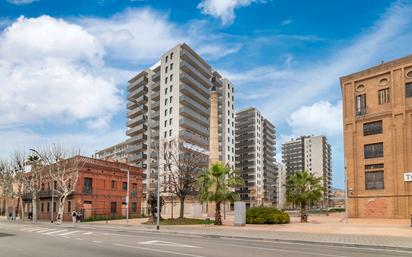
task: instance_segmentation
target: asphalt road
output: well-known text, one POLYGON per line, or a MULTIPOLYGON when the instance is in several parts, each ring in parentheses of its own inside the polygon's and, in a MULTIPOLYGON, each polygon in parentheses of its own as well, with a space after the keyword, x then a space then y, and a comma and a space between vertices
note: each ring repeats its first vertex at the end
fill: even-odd
POLYGON ((102 226, 92 228, 83 226, 63 226, 48 224, 11 223, 1 222, 0 227, 0 257, 122 257, 180 257, 184 256, 195 257, 313 257, 363 257, 412 256, 412 252, 369 248, 367 249, 349 247, 316 245, 312 244, 302 244, 256 240, 242 240, 166 234, 159 233, 106 228, 102 226))

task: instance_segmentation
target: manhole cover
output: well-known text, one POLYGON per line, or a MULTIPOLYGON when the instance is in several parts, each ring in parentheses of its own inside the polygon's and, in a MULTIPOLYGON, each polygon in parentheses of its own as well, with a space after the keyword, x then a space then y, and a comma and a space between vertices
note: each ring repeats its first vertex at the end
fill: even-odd
POLYGON ((0 232, 0 237, 2 237, 15 236, 13 234, 1 233, 0 232))

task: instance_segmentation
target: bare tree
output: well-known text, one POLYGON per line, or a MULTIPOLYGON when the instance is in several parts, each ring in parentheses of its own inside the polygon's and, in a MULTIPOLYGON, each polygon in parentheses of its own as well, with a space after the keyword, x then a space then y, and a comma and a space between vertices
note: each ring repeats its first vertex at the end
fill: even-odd
MULTIPOLYGON (((13 191, 13 196, 14 194, 17 198, 17 208, 19 211, 20 220, 23 216, 23 206, 22 197, 24 185, 24 178, 26 170, 26 158, 24 154, 20 152, 15 152, 13 156, 12 155, 12 160, 11 164, 14 171, 14 183, 16 187, 13 191)), ((16 215, 15 207, 13 209, 13 219, 14 217, 15 219, 16 215)), ((13 198, 13 206, 14 204, 14 196, 13 198)))
POLYGON ((65 203, 68 196, 75 191, 75 186, 76 186, 79 174, 79 167, 80 163, 77 157, 81 151, 77 150, 71 150, 64 149, 57 145, 53 145, 48 149, 42 152, 42 157, 46 163, 46 167, 49 176, 52 181, 52 186, 55 186, 55 192, 58 199, 58 209, 57 216, 56 220, 58 224, 62 223, 63 219, 65 203))
POLYGON ((31 194, 32 208, 32 221, 35 222, 37 221, 37 203, 39 193, 41 189, 42 178, 44 171, 44 163, 38 155, 31 155, 27 157, 26 163, 29 168, 29 172, 25 174, 22 178, 23 186, 23 192, 31 194))
POLYGON ((5 200, 4 209, 5 207, 5 215, 8 219, 9 215, 9 210, 8 201, 10 196, 11 196, 13 189, 13 182, 14 172, 9 162, 2 160, 0 160, 0 182, 2 190, 3 196, 5 200))
POLYGON ((164 192, 174 195, 179 199, 180 205, 180 211, 179 218, 184 219, 184 207, 185 201, 188 196, 196 195, 197 191, 196 186, 197 176, 200 171, 206 167, 207 167, 208 157, 205 150, 181 141, 174 140, 163 143, 162 152, 163 170, 164 168, 163 177, 163 186, 164 192))

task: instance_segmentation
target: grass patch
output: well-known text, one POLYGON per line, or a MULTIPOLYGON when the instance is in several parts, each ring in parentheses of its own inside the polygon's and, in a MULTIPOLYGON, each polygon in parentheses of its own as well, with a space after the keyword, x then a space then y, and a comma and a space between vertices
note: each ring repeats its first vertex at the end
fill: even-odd
MULTIPOLYGON (((119 220, 126 219, 126 217, 124 216, 116 215, 118 216, 108 215, 98 215, 87 218, 83 221, 86 222, 102 221, 109 220, 119 220)), ((134 214, 129 216, 129 219, 138 218, 144 218, 147 216, 142 215, 138 215, 134 214)))
MULTIPOLYGON (((206 224, 205 219, 196 219, 186 218, 180 219, 176 218, 178 219, 164 219, 160 220, 160 225, 201 225, 206 224)), ((153 225, 156 224, 156 221, 152 222, 153 221, 148 221, 143 224, 149 224, 153 225)), ((215 222, 212 220, 210 220, 210 224, 212 224, 215 222)))

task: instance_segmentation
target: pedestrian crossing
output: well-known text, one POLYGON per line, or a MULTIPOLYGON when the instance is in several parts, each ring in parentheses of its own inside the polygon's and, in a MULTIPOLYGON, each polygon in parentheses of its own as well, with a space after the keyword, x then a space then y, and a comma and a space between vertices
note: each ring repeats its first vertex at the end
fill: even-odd
POLYGON ((42 235, 51 236, 59 236, 63 237, 74 236, 79 236, 83 235, 84 236, 88 236, 93 235, 93 232, 87 232, 78 230, 60 229, 55 228, 35 227, 31 227, 27 228, 23 228, 19 230, 25 232, 37 233, 42 235))

